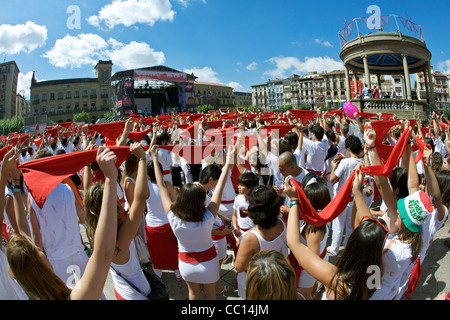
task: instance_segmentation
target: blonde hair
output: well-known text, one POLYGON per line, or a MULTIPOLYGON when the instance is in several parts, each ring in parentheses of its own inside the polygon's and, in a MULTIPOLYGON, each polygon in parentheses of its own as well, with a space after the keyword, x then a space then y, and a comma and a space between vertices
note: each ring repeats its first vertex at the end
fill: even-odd
POLYGON ((125 162, 124 170, 121 183, 124 188, 127 177, 131 177, 136 171, 137 173, 138 165, 138 158, 133 154, 131 154, 127 159, 125 162))
POLYGON ((267 250, 257 253, 251 260, 247 269, 246 292, 246 300, 298 300, 298 294, 296 288, 296 277, 294 269, 288 261, 279 251, 271 250, 267 250))
MULTIPOLYGON (((87 235, 89 240, 92 247, 94 247, 94 237, 100 214, 102 205, 104 186, 104 182, 97 182, 86 191, 84 198, 84 203, 85 217, 87 228, 87 235)), ((118 231, 120 225, 122 222, 121 215, 120 217, 121 207, 120 202, 117 200, 118 231)))
POLYGON ((7 247, 7 258, 10 268, 13 273, 15 278, 20 285, 27 293, 32 295, 35 299, 44 300, 65 300, 70 298, 71 289, 63 282, 43 260, 42 254, 39 249, 34 245, 29 237, 15 233, 9 240, 7 247))

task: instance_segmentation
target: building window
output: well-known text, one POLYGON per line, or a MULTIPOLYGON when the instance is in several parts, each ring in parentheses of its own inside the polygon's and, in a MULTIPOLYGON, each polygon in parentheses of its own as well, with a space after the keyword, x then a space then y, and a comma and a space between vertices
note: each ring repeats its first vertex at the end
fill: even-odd
POLYGON ((42 107, 42 114, 46 114, 47 112, 46 107, 42 107))
POLYGON ((75 99, 76 98, 79 98, 79 92, 77 89, 74 94, 75 99))
POLYGON ((62 99, 63 98, 63 94, 64 93, 60 92, 58 94, 58 99, 62 99))
POLYGON ((87 97, 88 95, 88 94, 87 90, 83 90, 83 97, 87 97))
POLYGON ((55 95, 56 94, 52 93, 50 95, 50 100, 55 100, 55 95))
POLYGON ((42 101, 47 101, 47 94, 43 93, 45 94, 42 94, 42 101))
POLYGON ((66 94, 66 98, 71 98, 71 93, 69 90, 66 94))

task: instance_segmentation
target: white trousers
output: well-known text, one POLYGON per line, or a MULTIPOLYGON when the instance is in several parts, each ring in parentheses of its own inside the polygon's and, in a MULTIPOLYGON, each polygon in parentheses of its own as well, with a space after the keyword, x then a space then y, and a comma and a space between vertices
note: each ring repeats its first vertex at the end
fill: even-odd
POLYGON ((339 248, 345 231, 345 237, 343 243, 344 248, 353 229, 351 221, 352 216, 352 212, 353 202, 349 202, 347 206, 341 214, 332 221, 332 236, 331 251, 335 253, 339 253, 339 248))

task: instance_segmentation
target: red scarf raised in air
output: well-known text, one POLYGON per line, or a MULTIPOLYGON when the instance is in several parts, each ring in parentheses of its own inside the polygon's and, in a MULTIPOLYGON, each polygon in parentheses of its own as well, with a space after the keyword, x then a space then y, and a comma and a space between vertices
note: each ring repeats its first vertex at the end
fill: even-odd
POLYGON ((158 148, 172 152, 185 159, 188 163, 192 164, 196 164, 201 162, 202 160, 206 158, 214 152, 217 152, 227 148, 227 145, 162 145, 158 148))
MULTIPOLYGON (((47 157, 29 161, 21 164, 17 167, 23 172, 24 181, 29 191, 33 197, 37 205, 42 209, 47 198, 53 189, 65 179, 69 177, 86 166, 96 161, 97 149, 84 151, 75 152, 47 157)), ((130 155, 130 147, 111 147, 110 149, 116 154, 117 158, 116 167, 120 166, 130 155)))
MULTIPOLYGON (((342 213, 345 208, 352 198, 352 190, 354 178, 354 174, 353 172, 341 188, 337 194, 327 206, 319 213, 314 209, 306 196, 299 181, 291 179, 297 190, 297 194, 300 202, 299 211, 300 217, 307 223, 315 227, 320 227, 333 220, 342 213)), ((388 160, 385 165, 364 167, 361 169, 365 174, 379 176, 390 176, 391 173, 400 160, 406 147, 410 133, 408 128, 403 133, 397 143, 394 147, 388 160)))

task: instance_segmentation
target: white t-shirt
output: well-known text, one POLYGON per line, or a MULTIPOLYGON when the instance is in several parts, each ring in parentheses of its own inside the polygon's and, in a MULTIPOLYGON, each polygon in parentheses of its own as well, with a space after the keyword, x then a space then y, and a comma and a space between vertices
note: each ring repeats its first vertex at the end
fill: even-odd
POLYGON ((380 289, 376 290, 370 300, 388 300, 399 299, 398 295, 398 291, 401 286, 404 273, 409 270, 410 271, 414 262, 412 259, 412 255, 411 244, 400 241, 397 234, 389 234, 385 244, 383 255, 383 260, 385 268, 385 272, 382 276, 380 289))
POLYGON ((248 211, 249 202, 245 198, 243 195, 238 195, 235 199, 234 206, 233 204, 233 209, 236 210, 238 227, 244 231, 244 230, 248 231, 248 230, 253 228, 255 225, 248 215, 249 214, 242 211, 248 211))
POLYGON ((435 140, 434 139, 435 145, 435 151, 440 153, 444 159, 447 153, 447 149, 445 144, 441 139, 440 137, 435 140))
POLYGON ((30 196, 31 205, 36 215, 39 225, 43 246, 49 259, 63 259, 73 255, 79 252, 84 252, 84 248, 80 240, 80 228, 78 223, 77 212, 75 205, 76 200, 72 189, 67 185, 61 183, 49 194, 42 209, 39 208, 31 195, 30 196))
POLYGON ((422 227, 422 231, 423 247, 420 255, 421 262, 422 264, 427 254, 429 248, 433 240, 433 238, 436 233, 442 226, 448 218, 449 214, 448 208, 444 205, 445 214, 444 212, 444 217, 440 222, 438 219, 438 212, 435 207, 432 213, 425 221, 422 227))
POLYGON ((215 219, 212 213, 206 209, 204 215, 203 221, 199 222, 187 222, 180 219, 171 211, 167 215, 171 227, 178 241, 178 247, 180 252, 202 252, 211 248, 213 244, 211 236, 211 232, 215 219))
POLYGON ((339 191, 341 188, 346 182, 350 176, 353 170, 358 164, 361 160, 351 157, 350 158, 346 158, 342 160, 341 160, 334 173, 340 179, 336 190, 339 191))
POLYGON ((306 158, 306 168, 313 171, 318 172, 323 172, 324 168, 324 162, 327 155, 328 149, 328 139, 325 137, 322 141, 318 142, 313 141, 305 138, 303 138, 303 149, 306 153, 307 157, 306 158))
POLYGON ((338 153, 340 153, 347 157, 349 157, 348 151, 347 150, 345 146, 346 137, 340 135, 339 138, 338 149, 338 153))

